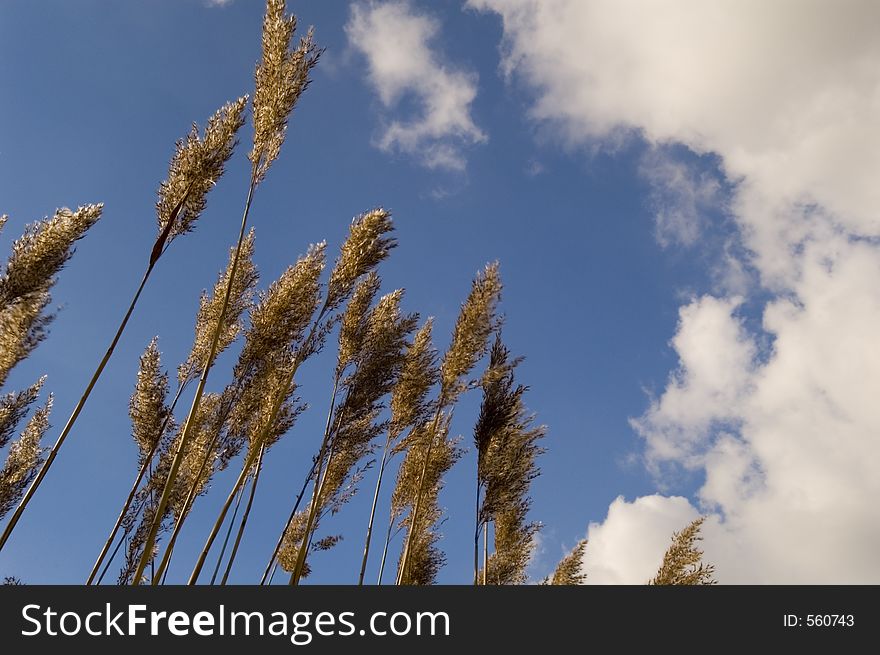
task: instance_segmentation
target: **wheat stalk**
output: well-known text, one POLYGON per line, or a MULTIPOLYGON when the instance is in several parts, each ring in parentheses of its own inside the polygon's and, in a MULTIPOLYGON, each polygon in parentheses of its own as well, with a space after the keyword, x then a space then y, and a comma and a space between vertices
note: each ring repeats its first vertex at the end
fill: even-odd
MULTIPOLYGON (((195 324, 195 335, 188 357, 178 368, 178 386, 173 400, 157 430, 152 431, 142 427, 141 432, 145 435, 158 435, 142 437, 147 441, 152 440, 152 446, 143 461, 135 481, 86 583, 91 584, 135 497, 138 488, 160 444, 162 437, 172 425, 174 408, 185 389, 194 379, 194 374, 204 366, 210 341, 210 330, 218 319, 220 306, 226 286, 231 278, 234 253, 231 249, 228 265, 221 273, 210 296, 204 291, 201 297, 195 324)), ((241 261, 232 284, 232 295, 217 350, 223 351, 237 336, 241 328, 241 317, 251 302, 253 289, 259 277, 253 262, 254 236, 252 230, 243 243, 241 261)), ((151 413, 146 410, 140 413, 148 417, 151 413)), ((137 423, 133 415, 133 423, 137 423)))
POLYGON ((401 559, 398 575, 398 583, 409 574, 408 568, 414 533, 419 526, 419 518, 434 438, 438 431, 441 413, 454 404, 458 397, 467 388, 464 378, 486 351, 490 334, 497 328, 496 309, 501 293, 501 283, 497 263, 491 263, 475 277, 468 297, 461 309, 454 328, 451 344, 444 357, 440 369, 440 389, 433 421, 430 429, 426 455, 423 459, 421 475, 412 510, 411 528, 408 532, 401 559))
MULTIPOLYGON (((232 272, 213 332, 208 353, 190 410, 183 425, 188 426, 197 414, 209 372, 213 364, 221 337, 223 319, 228 308, 232 284, 246 230, 250 208, 256 187, 263 180, 270 165, 277 157, 284 140, 288 117, 308 84, 310 71, 317 63, 320 53, 312 41, 311 30, 297 48, 291 49, 291 41, 296 25, 296 18, 285 16, 285 0, 268 0, 263 24, 262 39, 262 58, 255 71, 255 89, 253 105, 254 143, 249 157, 252 163, 250 180, 233 263, 232 272)), ((190 430, 185 426, 181 441, 181 447, 173 462, 159 505, 160 509, 167 504, 179 467, 180 455, 190 436, 190 430)), ((147 538, 147 545, 152 549, 161 518, 158 514, 147 538)), ((145 549, 133 582, 138 585, 150 552, 145 549)))
MULTIPOLYGON (((0 277, 0 386, 4 383, 11 369, 29 354, 45 338, 47 326, 55 317, 44 312, 50 301, 50 290, 55 282, 56 276, 73 254, 74 245, 99 219, 102 213, 103 204, 83 206, 74 211, 64 208, 57 211, 53 217, 28 226, 23 236, 14 242, 11 255, 0 277)), ((0 551, 4 547, 33 495, 48 471, 66 435, 66 427, 35 475, 28 475, 29 486, 23 494, 15 493, 20 499, 0 538, 0 551)))
POLYGON ((362 586, 369 556, 374 520, 384 473, 399 438, 404 432, 427 419, 428 407, 427 398, 429 391, 439 379, 436 351, 431 342, 433 320, 429 318, 413 339, 404 356, 399 376, 391 395, 391 417, 379 467, 366 534, 358 584, 362 586))
MULTIPOLYGON (((368 313, 380 285, 379 276, 371 270, 367 275, 356 287, 340 320, 339 346, 328 412, 323 434, 328 435, 336 403, 336 397, 339 390, 339 382, 344 372, 353 361, 355 354, 359 351, 364 338, 368 313)), ((309 471, 305 477, 301 490, 296 498, 289 516, 279 536, 261 580, 261 585, 265 583, 284 543, 290 525, 295 517, 310 480, 316 475, 319 459, 317 454, 309 471)))
MULTIPOLYGON (((358 462, 370 452, 370 444, 384 427, 375 421, 381 409, 381 400, 393 387, 401 367, 407 337, 416 326, 417 317, 400 315, 402 291, 398 290, 381 298, 373 309, 364 317, 363 312, 364 303, 355 303, 353 313, 359 318, 346 321, 347 316, 343 316, 343 329, 348 324, 357 328, 340 330, 340 364, 348 360, 355 364, 354 372, 345 380, 345 400, 337 410, 337 419, 333 430, 326 429, 321 450, 329 450, 323 476, 319 474, 309 509, 305 530, 305 540, 301 546, 291 578, 291 584, 298 584, 307 556, 308 544, 317 528, 321 515, 327 511, 337 512, 354 494, 363 471, 355 470, 358 462)), ((319 452, 318 471, 322 468, 322 458, 319 452)), ((352 300, 359 300, 356 293, 352 300)))
POLYGON ((398 472, 398 478, 392 498, 392 515, 402 515, 406 507, 414 508, 417 502, 421 501, 423 511, 418 514, 412 510, 400 523, 400 527, 408 529, 409 549, 402 554, 398 564, 397 585, 432 585, 439 570, 445 562, 445 554, 434 545, 439 538, 436 526, 443 515, 438 503, 444 476, 463 454, 457 439, 448 438, 451 413, 443 415, 431 429, 418 431, 408 439, 406 454, 398 472), (413 521, 418 515, 418 522, 413 521))
MULTIPOLYGON (((242 98, 221 108, 208 122, 203 139, 198 139, 198 129, 194 127, 188 138, 178 143, 175 155, 172 159, 167 180, 160 185, 157 212, 159 234, 153 246, 145 273, 113 338, 43 465, 9 523, 0 541, 1 549, 37 488, 44 478, 87 401, 121 337, 156 264, 175 236, 190 230, 206 204, 205 197, 208 191, 222 174, 225 162, 231 155, 237 131, 243 123, 242 114, 246 99, 242 98)), ((100 206, 92 206, 93 222, 100 214, 100 206)))
POLYGON ((528 493, 530 484, 539 473, 534 459, 543 452, 536 444, 545 434, 545 427, 532 427, 534 417, 526 411, 523 400, 527 387, 515 384, 514 373, 522 358, 512 359, 498 333, 491 349, 489 365, 482 379, 483 399, 474 432, 474 442, 477 453, 477 475, 474 550, 474 585, 479 581, 478 539, 482 527, 484 539, 483 570, 482 580, 484 585, 491 579, 497 584, 522 584, 525 580, 525 570, 539 524, 525 522, 531 503, 528 493), (488 534, 490 522, 494 525, 495 551, 490 561, 488 554, 488 534))

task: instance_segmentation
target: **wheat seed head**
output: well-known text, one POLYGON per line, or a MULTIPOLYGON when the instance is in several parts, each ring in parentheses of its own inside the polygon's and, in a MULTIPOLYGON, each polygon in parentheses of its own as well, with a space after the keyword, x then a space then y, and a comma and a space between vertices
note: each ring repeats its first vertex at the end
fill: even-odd
POLYGON ((356 217, 351 223, 348 236, 342 246, 340 254, 329 279, 327 305, 330 309, 334 309, 348 298, 359 278, 369 272, 385 259, 396 245, 396 241, 388 235, 394 228, 390 213, 380 208, 356 217))
MULTIPOLYGON (((189 511, 185 506, 186 499, 192 488, 195 494, 200 494, 205 491, 213 475, 217 444, 223 427, 223 417, 219 410, 221 409, 221 395, 214 393, 204 394, 194 421, 192 432, 193 436, 186 447, 178 476, 175 485, 177 491, 172 500, 173 510, 178 519, 183 511, 189 511)), ((179 443, 180 433, 177 438, 179 443)))
POLYGON ((245 370, 268 358, 279 360, 302 340, 320 301, 321 288, 320 279, 325 263, 325 243, 320 243, 310 247, 308 252, 293 265, 287 268, 278 279, 271 284, 267 290, 259 294, 258 302, 251 312, 250 327, 246 332, 245 343, 240 359, 240 369, 245 370))
POLYGON ((371 306, 378 291, 381 282, 377 273, 371 271, 357 286, 341 318, 339 338, 339 350, 337 360, 337 375, 341 373, 347 366, 353 362, 357 354, 362 348, 368 327, 367 323, 371 306))
POLYGON ((13 243, 11 255, 0 279, 0 306, 4 306, 30 294, 48 290, 54 283, 56 275, 73 254, 73 246, 100 218, 103 208, 103 204, 92 204, 79 207, 76 211, 65 208, 58 209, 52 218, 35 222, 27 227, 24 234, 13 243))
POLYGON ((471 291, 461 310, 454 328, 451 344, 441 364, 441 382, 445 395, 455 397, 463 388, 462 379, 486 352, 489 336, 497 327, 496 309, 499 301, 502 286, 497 262, 488 265, 474 279, 471 291))
MULTIPOLYGON (((235 247, 231 247, 228 263, 215 284, 211 295, 202 294, 196 319, 194 341, 190 352, 186 360, 178 369, 178 378, 181 383, 197 375, 205 366, 210 352, 213 335, 219 321, 227 286, 232 273, 235 251, 235 247)), ((253 259, 254 251, 254 232, 252 229, 242 242, 240 254, 216 350, 215 357, 224 351, 235 341, 241 331, 243 318, 253 299, 253 292, 259 278, 253 259)))
POLYGON ((534 550, 534 539, 541 525, 535 522, 527 523, 526 518, 530 503, 520 502, 497 514, 493 521, 495 550, 489 558, 486 576, 488 584, 509 585, 518 585, 527 581, 526 569, 534 550))
POLYGON ((254 142, 249 158, 254 166, 256 182, 262 181, 271 164, 278 156, 285 137, 288 119, 298 100, 310 82, 309 75, 311 70, 317 63, 321 53, 314 42, 311 28, 295 49, 291 49, 291 43, 296 27, 296 17, 285 15, 286 7, 285 0, 268 0, 262 28, 262 57, 255 71, 255 88, 253 104, 254 142))
MULTIPOLYGON (((282 540, 282 544, 278 554, 278 562, 284 570, 291 572, 295 569, 298 556, 299 549, 304 537, 306 527, 308 511, 298 511, 285 530, 282 540)), ((306 561, 303 577, 307 576, 308 564, 306 561)))
POLYGON ((552 585, 583 585, 587 577, 586 573, 582 573, 583 563, 583 558, 587 544, 587 540, 585 539, 579 542, 570 553, 560 561, 548 582, 552 585))
POLYGON ((44 290, 29 293, 0 309, 0 388, 4 384, 11 370, 33 350, 46 336, 48 324, 53 320, 54 316, 43 313, 51 299, 49 292, 44 290))
POLYGON ((701 516, 688 525, 684 530, 673 534, 672 543, 665 554, 660 568, 656 576, 648 584, 653 585, 710 585, 715 584, 714 575, 714 565, 706 565, 701 562, 703 551, 697 547, 697 542, 701 540, 700 532, 706 516, 701 516))
POLYGON ((28 422, 19 439, 11 445, 3 468, 0 472, 0 517, 4 516, 20 499, 26 487, 36 474, 36 470, 42 462, 44 450, 40 444, 43 436, 50 426, 49 419, 54 398, 50 395, 43 407, 37 410, 28 422))
POLYGON ((416 327, 417 315, 402 315, 400 309, 403 290, 397 290, 382 297, 366 318, 366 327, 360 349, 353 357, 357 365, 352 374, 345 378, 346 398, 341 409, 348 418, 371 413, 377 409, 382 398, 391 391, 399 374, 408 337, 416 327))
MULTIPOLYGON (((450 416, 446 414, 441 422, 440 433, 434 440, 426 473, 424 494, 422 498, 422 506, 415 526, 411 525, 412 511, 399 523, 414 532, 410 545, 409 562, 405 576, 401 580, 401 584, 432 584, 439 570, 445 562, 445 555, 434 545, 440 536, 436 528, 442 517, 442 511, 438 504, 438 497, 443 485, 443 476, 461 458, 462 450, 458 445, 459 439, 448 439, 450 416)), ((399 517, 407 507, 413 507, 419 492, 422 467, 429 442, 426 437, 411 442, 398 473, 397 485, 392 495, 392 514, 399 517)), ((402 557, 398 564, 398 571, 402 561, 402 557)))
POLYGON ((169 166, 168 176, 159 186, 156 206, 157 214, 158 234, 162 234, 168 225, 175 207, 185 199, 168 234, 166 246, 176 237, 191 231, 206 206, 206 195, 222 175, 236 144, 236 134, 244 123, 244 113, 248 98, 244 96, 223 106, 209 118, 201 138, 198 127, 195 123, 189 134, 178 141, 169 166))
POLYGON ((4 447, 8 442, 20 421, 25 415, 32 404, 37 398, 46 378, 45 374, 35 383, 23 391, 17 392, 11 392, 0 398, 0 448, 4 447))
POLYGON ((405 353, 399 376, 392 392, 390 404, 391 410, 391 420, 390 431, 392 439, 400 435, 406 428, 424 420, 427 407, 426 399, 429 391, 439 378, 439 372, 437 366, 437 353, 431 342, 433 319, 429 318, 418 332, 405 353))
POLYGON ((414 505, 419 492, 425 455, 429 449, 429 444, 433 441, 430 451, 430 458, 425 474, 425 494, 422 500, 429 502, 438 495, 442 484, 442 477, 458 460, 462 453, 457 439, 450 439, 448 435, 451 416, 445 413, 439 421, 437 434, 431 434, 431 425, 425 424, 416 427, 399 446, 405 447, 405 457, 399 468, 396 485, 392 495, 392 512, 399 516, 406 508, 414 505))
POLYGON ((168 376, 161 368, 161 356, 158 347, 158 338, 154 337, 140 358, 136 384, 129 403, 129 413, 132 424, 132 436, 139 449, 139 466, 143 464, 163 435, 163 425, 168 414, 168 409, 165 405, 168 388, 168 376))

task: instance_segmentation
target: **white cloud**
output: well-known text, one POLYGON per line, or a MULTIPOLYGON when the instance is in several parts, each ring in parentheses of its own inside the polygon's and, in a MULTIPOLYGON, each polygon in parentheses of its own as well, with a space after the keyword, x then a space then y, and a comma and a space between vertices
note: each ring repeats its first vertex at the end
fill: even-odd
MULTIPOLYGON (((716 516, 705 528, 707 559, 715 561, 722 582, 880 583, 880 473, 880 339, 880 183, 880 39, 876 38, 880 4, 869 0, 781 0, 771 3, 755 0, 640 2, 561 0, 469 0, 472 7, 497 12, 504 21, 504 67, 534 91, 533 119, 556 125, 571 143, 591 144, 619 138, 621 133, 641 134, 653 147, 680 143, 697 153, 715 153, 734 192, 729 208, 747 257, 724 251, 729 275, 753 269, 770 298, 760 309, 764 334, 750 332, 739 317, 739 299, 705 296, 684 306, 673 345, 680 363, 660 395, 634 424, 646 440, 649 462, 672 462, 703 471, 706 479, 693 505, 716 516), (758 341, 770 337, 772 348, 759 357, 758 341)), ((655 531, 648 515, 667 516, 663 501, 640 505, 640 498, 621 513, 645 522, 644 530, 624 538, 613 522, 620 510, 594 529, 608 541, 607 551, 655 531)), ((686 243, 700 228, 686 211, 673 224, 671 242, 686 243)), ((691 206, 680 176, 661 174, 655 179, 691 206)), ((600 552, 592 565, 614 568, 600 552)))
POLYGON ((680 309, 680 318, 677 333, 671 343, 679 358, 680 368, 672 374, 663 395, 653 402, 644 416, 631 423, 647 439, 649 461, 674 460, 693 464, 693 455, 700 451, 717 425, 736 421, 752 380, 755 347, 740 322, 731 315, 739 303, 739 299, 723 300, 705 296, 680 309))
POLYGON ((477 74, 453 68, 432 45, 440 27, 438 21, 420 13, 406 0, 385 2, 371 2, 354 5, 345 30, 351 45, 367 58, 369 80, 386 110, 398 108, 406 99, 414 99, 418 106, 417 115, 405 120, 394 118, 385 125, 377 141, 378 148, 390 152, 399 151, 416 157, 428 168, 463 170, 466 164, 464 150, 466 146, 486 141, 487 137, 471 117, 471 106, 477 94, 477 74))
POLYGON ((652 143, 681 142, 697 152, 715 152, 722 156, 724 170, 731 181, 743 180, 736 209, 768 283, 787 283, 798 272, 786 252, 806 235, 801 208, 812 203, 826 208, 845 229, 861 234, 880 235, 880 186, 875 182, 880 156, 880 41, 876 36, 880 5, 872 0, 778 0, 770 4, 761 0, 622 2, 610 0, 468 0, 471 7, 498 12, 504 21, 505 67, 520 76, 537 94, 532 117, 559 125, 572 141, 606 139, 622 130, 638 130, 652 143))
POLYGON ((232 3, 234 0, 206 0, 208 6, 224 6, 232 3))
POLYGON ((654 495, 639 498, 630 504, 620 496, 611 503, 606 519, 601 523, 591 523, 588 530, 588 542, 584 557, 584 570, 588 573, 587 584, 644 584, 656 574, 673 533, 682 529, 697 517, 698 513, 685 498, 654 495))

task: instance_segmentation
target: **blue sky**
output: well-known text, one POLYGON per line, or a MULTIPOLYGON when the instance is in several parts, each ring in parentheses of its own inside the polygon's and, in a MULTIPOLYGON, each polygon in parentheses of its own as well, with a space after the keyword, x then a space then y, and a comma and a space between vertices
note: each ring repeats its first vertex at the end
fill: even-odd
MULTIPOLYGON (((850 500, 875 493, 878 413, 861 395, 880 389, 880 354, 869 336, 880 314, 876 287, 862 282, 878 269, 878 221, 871 173, 877 165, 877 47, 861 26, 877 7, 850 1, 832 18, 821 2, 773 9, 760 35, 748 36, 760 17, 753 3, 726 4, 726 22, 675 1, 654 30, 647 4, 512 1, 326 3, 313 0, 288 3, 326 52, 292 120, 284 150, 257 194, 252 213, 262 287, 320 239, 335 252, 353 215, 381 205, 393 211, 400 245, 381 271, 385 290, 406 287, 405 308, 436 318, 436 344, 443 349, 473 274, 488 261, 501 261, 505 341, 526 358, 517 375, 530 389, 526 403, 549 428, 531 515, 545 525, 529 572, 540 578, 589 530, 591 548, 584 565, 593 582, 637 582, 650 576, 671 534, 700 513, 709 514, 705 546, 723 581, 847 581, 878 577, 876 509, 850 500), (815 523, 833 517, 833 530, 812 551, 788 558, 815 523), (853 563, 818 569, 827 553, 843 549, 853 563)), ((261 1, 12 1, 0 8, 0 211, 10 216, 0 244, 6 250, 26 224, 65 206, 104 201, 104 217, 82 242, 52 295, 61 311, 48 340, 10 376, 6 390, 23 388, 44 372, 55 398, 53 441, 136 288, 156 232, 153 204, 176 139, 226 101, 252 91, 252 71, 259 54, 261 1)), ((32 582, 83 582, 137 470, 126 409, 141 351, 158 334, 165 367, 172 369, 188 354, 199 291, 212 285, 234 238, 247 183, 250 125, 194 234, 178 239, 159 267, 118 350, 57 462, 0 558, 0 573, 32 582)), ((267 460, 252 518, 231 580, 257 580, 320 436, 331 384, 330 347, 302 373, 300 392, 311 408, 267 460)), ((447 477, 442 547, 449 558, 439 582, 469 581, 474 457, 470 451, 447 477)), ((313 557, 314 583, 348 583, 356 579, 369 492, 364 492, 324 527, 345 537, 333 552, 313 557)), ((184 581, 233 479, 220 474, 186 526, 168 579, 184 581)), ((468 441, 480 398, 472 393, 457 410, 453 429, 468 441)), ((224 357, 208 386, 225 385, 229 357, 224 357)))

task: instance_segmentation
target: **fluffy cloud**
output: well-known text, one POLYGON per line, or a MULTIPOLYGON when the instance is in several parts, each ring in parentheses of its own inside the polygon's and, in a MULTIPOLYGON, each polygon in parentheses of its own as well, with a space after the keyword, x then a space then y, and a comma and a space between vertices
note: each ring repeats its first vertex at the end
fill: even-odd
POLYGON ((694 301, 681 309, 678 331, 671 343, 679 358, 680 366, 671 376, 663 394, 640 419, 632 421, 633 426, 647 438, 649 461, 676 460, 684 463, 693 462, 694 453, 699 453, 716 426, 737 422, 746 395, 752 382, 755 347, 740 322, 731 315, 739 303, 738 299, 723 300, 707 296, 694 301))
MULTIPOLYGON (((880 455, 880 355, 880 246, 880 41, 876 37, 880 4, 867 0, 781 0, 771 3, 755 0, 640 2, 561 0, 470 0, 471 7, 499 13, 504 25, 503 68, 534 92, 533 119, 556 125, 571 142, 591 145, 636 134, 657 148, 680 143, 697 153, 715 153, 734 194, 728 207, 748 254, 732 260, 730 270, 753 269, 760 280, 762 329, 750 332, 739 316, 741 299, 705 296, 683 306, 672 346, 680 359, 663 392, 633 424, 646 440, 648 462, 680 464, 704 472, 705 481, 692 503, 698 510, 716 515, 704 528, 706 557, 716 563, 722 582, 880 583, 880 477, 876 468, 880 455)), ((648 515, 667 516, 668 503, 651 496, 651 503, 615 501, 604 524, 590 528, 608 542, 586 562, 593 571, 620 571, 614 550, 642 534, 625 536, 620 524, 643 522, 647 539, 657 528, 648 515)), ((682 244, 699 234, 698 192, 691 204, 688 175, 661 166, 650 182, 669 187, 683 209, 671 223, 667 241, 682 244)), ((660 546, 643 561, 659 562, 660 546)), ((592 581, 615 578, 603 573, 592 581)))
POLYGON ((383 150, 391 152, 399 151, 416 157, 427 167, 460 170, 465 167, 464 147, 485 141, 487 137, 477 126, 471 116, 471 105, 477 94, 477 74, 454 69, 444 62, 444 57, 430 46, 439 29, 438 21, 418 13, 407 0, 354 4, 345 30, 351 45, 366 57, 369 79, 385 110, 392 110, 408 98, 415 99, 419 114, 407 120, 392 119, 385 125, 376 143, 383 150))
POLYGON ((880 236, 880 187, 875 180, 880 165, 880 40, 876 36, 880 5, 872 0, 846 0, 834 3, 817 0, 728 0, 721 2, 674 0, 662 3, 607 0, 469 0, 470 7, 498 12, 504 21, 504 68, 520 77, 538 93, 532 117, 558 124, 572 140, 606 139, 628 130, 640 131, 651 143, 680 142, 698 152, 715 152, 723 157, 723 167, 730 180, 741 181, 736 210, 768 283, 786 284, 798 272, 788 256, 789 249, 809 236, 810 222, 803 220, 803 208, 817 205, 832 213, 842 228, 857 234, 880 236))
POLYGON ((591 523, 588 530, 588 544, 584 558, 584 568, 588 572, 588 584, 644 584, 655 575, 662 561, 663 554, 670 544, 673 532, 680 530, 696 518, 698 513, 685 498, 652 495, 638 498, 630 504, 620 496, 611 503, 606 519, 601 523, 591 523))

